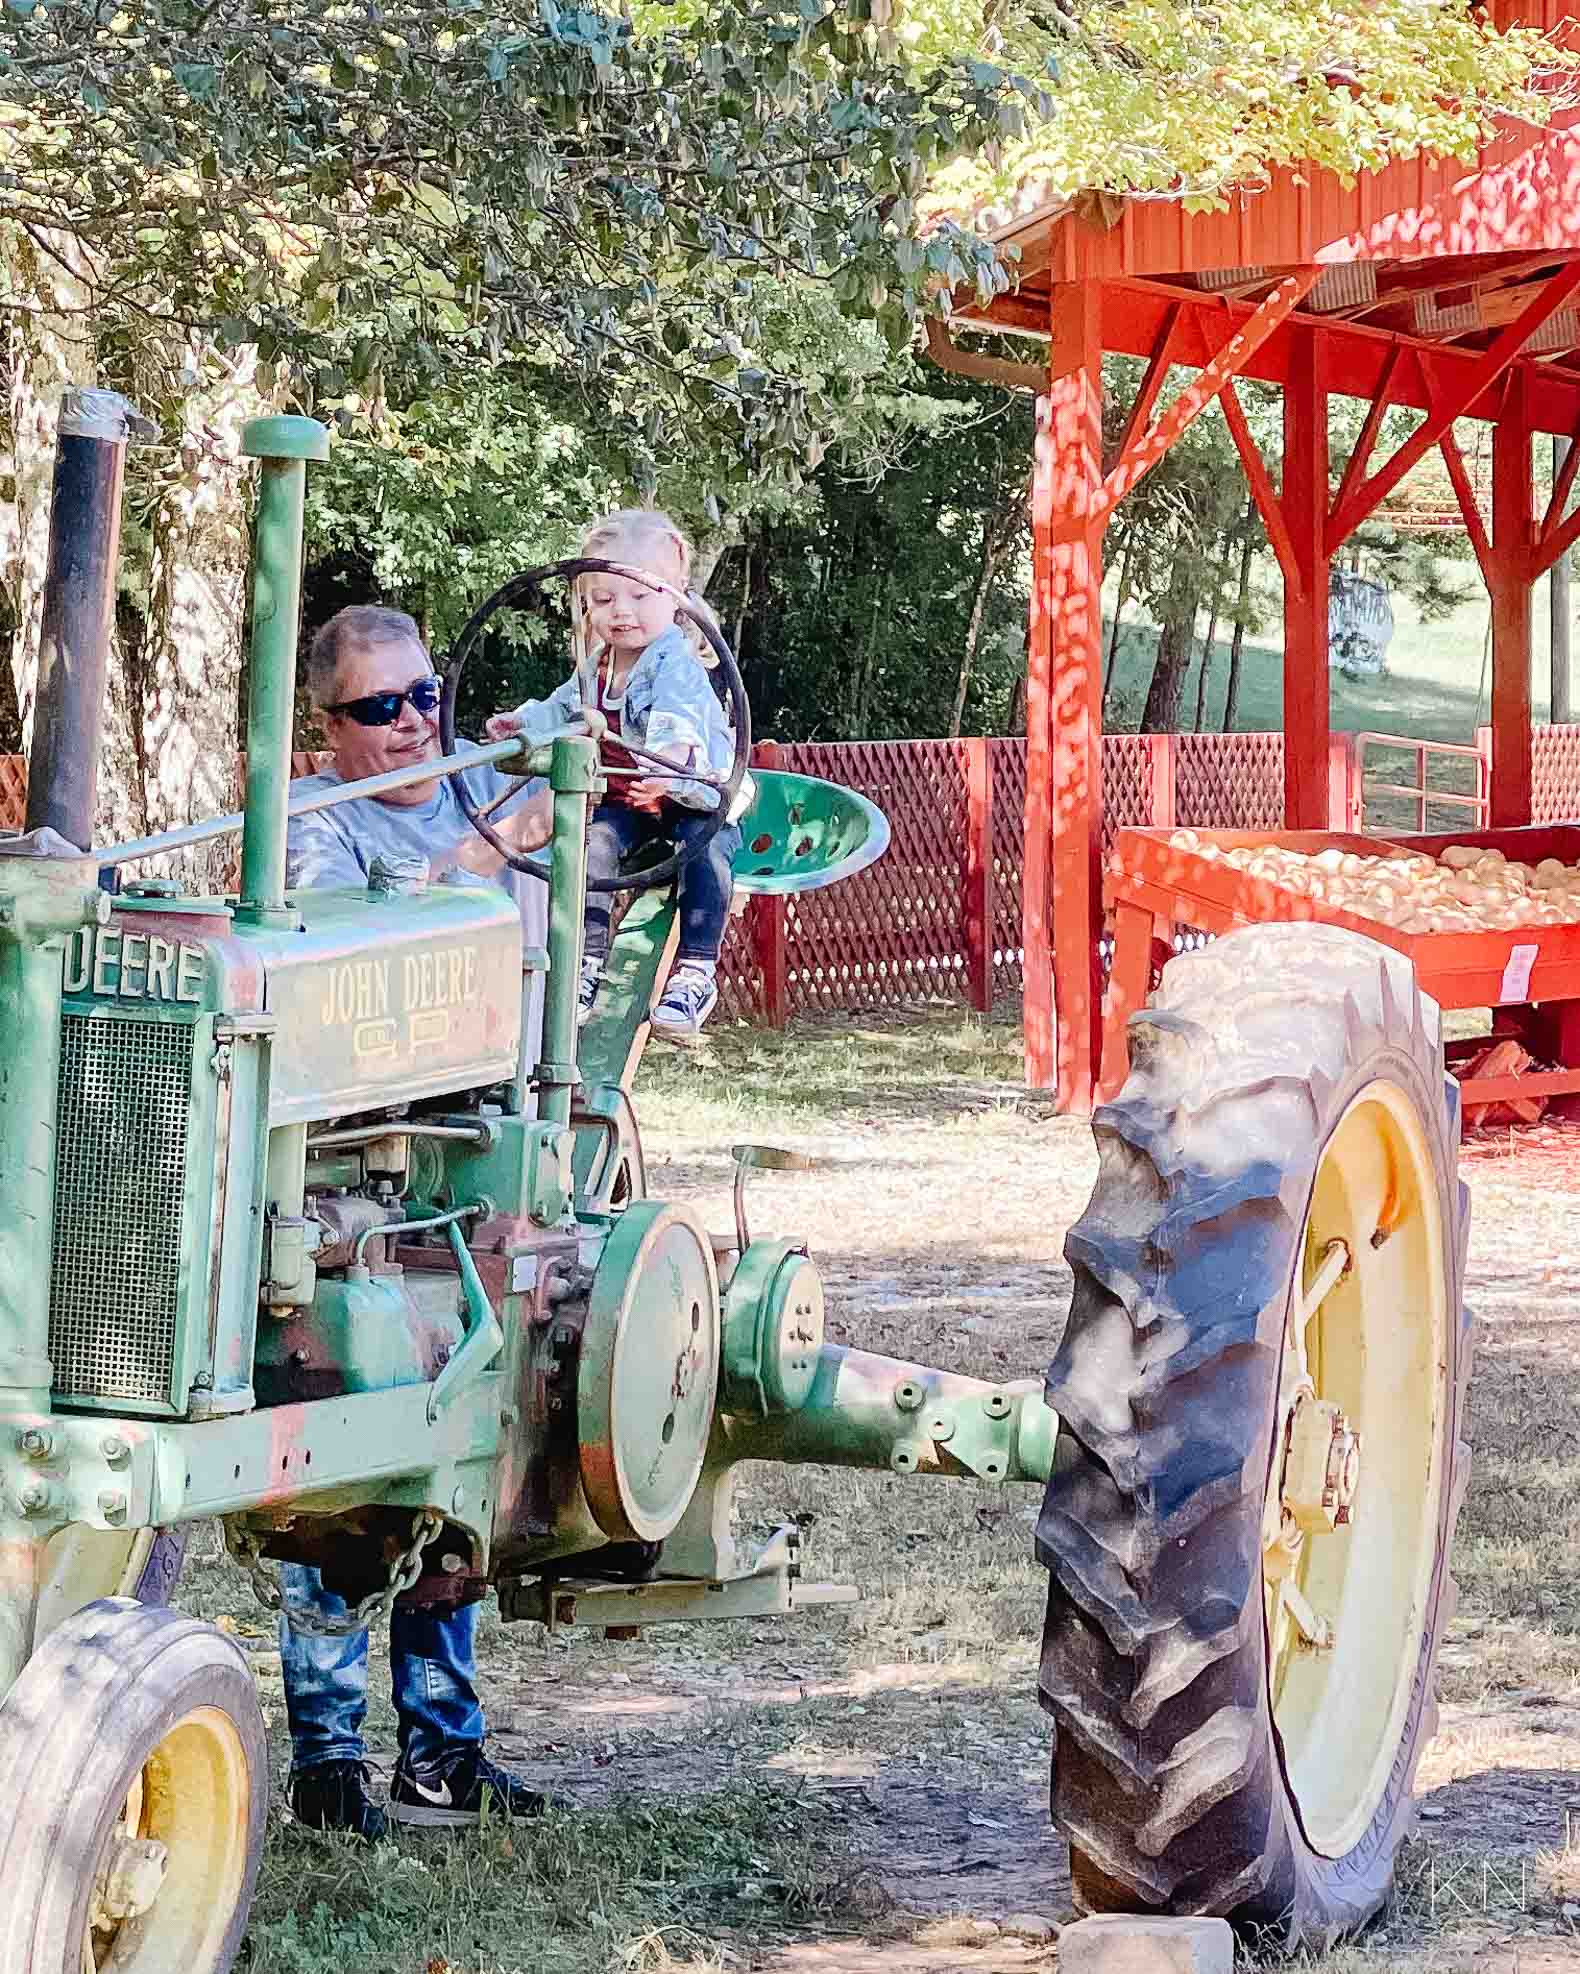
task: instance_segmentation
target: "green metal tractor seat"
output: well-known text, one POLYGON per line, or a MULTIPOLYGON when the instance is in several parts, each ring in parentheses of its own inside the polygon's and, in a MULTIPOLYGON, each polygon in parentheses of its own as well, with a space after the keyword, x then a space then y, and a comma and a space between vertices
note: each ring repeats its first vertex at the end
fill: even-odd
POLYGON ((886 817, 869 799, 846 787, 814 777, 785 772, 752 770, 757 792, 752 807, 741 819, 742 841, 733 863, 734 882, 745 893, 781 895, 814 890, 848 877, 876 862, 888 846, 890 833, 886 817))

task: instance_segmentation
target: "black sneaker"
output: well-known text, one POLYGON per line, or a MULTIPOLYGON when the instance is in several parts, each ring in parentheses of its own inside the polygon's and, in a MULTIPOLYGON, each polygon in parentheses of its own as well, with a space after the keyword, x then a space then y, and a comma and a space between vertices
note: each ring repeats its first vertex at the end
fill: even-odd
POLYGON ((391 1787, 389 1813, 391 1820, 405 1827, 446 1828, 473 1826, 481 1821, 485 1799, 491 1800, 491 1814, 530 1819, 564 1804, 530 1787, 486 1759, 479 1747, 468 1746, 427 1771, 412 1771, 399 1764, 391 1787))
POLYGON ((344 1832, 369 1842, 381 1840, 389 1834, 385 1811, 370 1800, 367 1792, 368 1772, 364 1763, 349 1761, 330 1761, 293 1774, 290 1787, 290 1805, 296 1820, 309 1829, 344 1832))

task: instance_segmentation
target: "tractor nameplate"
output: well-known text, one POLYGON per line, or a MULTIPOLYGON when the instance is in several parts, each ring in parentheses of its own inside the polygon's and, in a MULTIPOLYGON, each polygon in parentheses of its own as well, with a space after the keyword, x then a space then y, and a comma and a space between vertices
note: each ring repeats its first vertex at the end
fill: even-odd
POLYGON ((508 894, 492 886, 470 889, 437 887, 425 896, 384 901, 326 891, 295 894, 305 923, 301 933, 262 940, 267 981, 266 1006, 278 1023, 271 1050, 270 1123, 274 1126, 496 1081, 514 1072, 519 1035, 522 974, 520 917, 508 894))
POLYGON ((63 991, 67 996, 87 995, 124 1001, 150 1000, 163 1003, 197 1005, 203 1000, 207 958, 202 947, 112 925, 82 928, 67 943, 63 972, 63 991))

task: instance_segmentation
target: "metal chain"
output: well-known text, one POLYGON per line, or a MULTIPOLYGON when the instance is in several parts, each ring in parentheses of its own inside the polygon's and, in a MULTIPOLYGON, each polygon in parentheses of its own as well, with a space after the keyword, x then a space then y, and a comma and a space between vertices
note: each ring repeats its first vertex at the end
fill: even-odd
POLYGON ((296 1632, 323 1637, 345 1637, 387 1620, 399 1595, 415 1586, 422 1574, 423 1554, 443 1529, 444 1519, 438 1511, 428 1507, 413 1517, 411 1543, 391 1562, 387 1586, 369 1594, 339 1617, 287 1600, 282 1583, 262 1557, 260 1536, 229 1517, 223 1523, 227 1550, 248 1572, 254 1594, 266 1610, 282 1614, 296 1632))

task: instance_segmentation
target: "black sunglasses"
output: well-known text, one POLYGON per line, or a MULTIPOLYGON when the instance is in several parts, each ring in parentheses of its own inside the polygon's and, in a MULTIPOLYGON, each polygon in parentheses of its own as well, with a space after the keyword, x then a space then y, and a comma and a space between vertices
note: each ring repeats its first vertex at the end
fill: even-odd
POLYGON ((438 677, 430 676, 416 682, 405 690, 376 693, 324 708, 327 713, 346 716, 359 725, 368 728, 391 725, 399 718, 403 704, 409 702, 419 714, 426 716, 436 711, 442 696, 442 686, 438 677))

